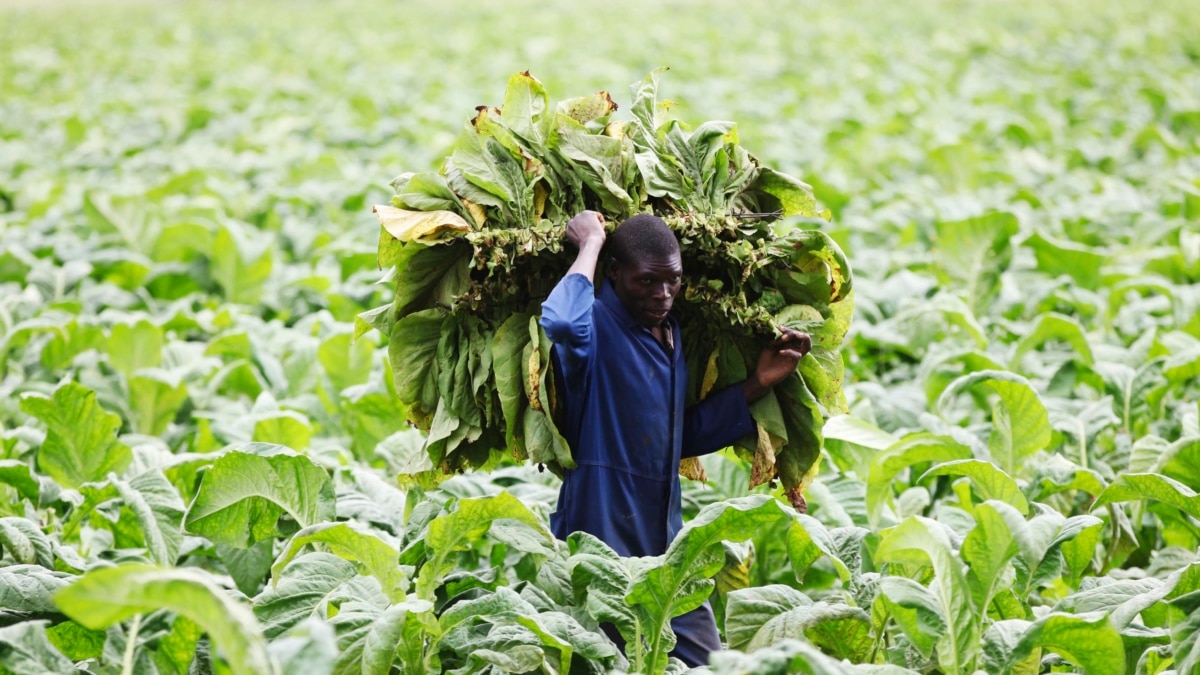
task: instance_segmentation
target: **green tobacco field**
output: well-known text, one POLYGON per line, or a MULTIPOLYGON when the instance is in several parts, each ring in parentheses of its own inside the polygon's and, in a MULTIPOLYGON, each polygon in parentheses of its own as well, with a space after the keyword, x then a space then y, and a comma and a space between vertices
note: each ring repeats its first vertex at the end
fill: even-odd
POLYGON ((668 620, 711 597, 726 647, 704 672, 719 674, 1200 674, 1200 39, 1195 2, 1008 1, 850 2, 343 2, 17 2, 0 3, 0 674, 678 673, 668 620), (846 414, 826 409, 819 475, 806 491, 808 514, 797 514, 775 483, 750 490, 751 464, 727 450, 704 458, 708 482, 684 481, 685 529, 663 557, 624 559, 587 535, 556 541, 547 529, 558 479, 529 462, 506 461, 440 481, 394 381, 387 339, 368 320, 397 293, 380 265, 380 223, 371 206, 390 203, 397 174, 438 170, 478 105, 500 105, 512 74, 530 70, 556 100, 608 90, 628 120, 635 84, 663 65, 659 95, 680 122, 736 121, 738 142, 767 165, 810 183, 823 218, 799 219, 836 242, 854 270, 854 316, 841 350, 846 414), (643 638, 621 654, 597 627, 602 620, 643 638))

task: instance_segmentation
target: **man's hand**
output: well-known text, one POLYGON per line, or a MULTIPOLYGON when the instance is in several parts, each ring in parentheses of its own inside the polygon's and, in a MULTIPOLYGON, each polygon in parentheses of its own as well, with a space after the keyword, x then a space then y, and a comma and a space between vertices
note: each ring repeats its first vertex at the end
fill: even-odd
POLYGON ((594 211, 583 211, 573 217, 567 224, 566 238, 581 251, 587 246, 602 246, 606 238, 604 216, 594 211))
POLYGON ((576 246, 578 250, 578 255, 566 274, 578 273, 593 281, 601 250, 606 239, 603 216, 595 211, 583 211, 572 218, 567 224, 566 239, 576 246))
POLYGON ((743 385, 743 391, 748 402, 753 402, 764 395, 776 384, 795 371, 801 358, 811 350, 812 344, 810 336, 783 326, 782 331, 783 335, 760 353, 755 370, 747 379, 743 385))

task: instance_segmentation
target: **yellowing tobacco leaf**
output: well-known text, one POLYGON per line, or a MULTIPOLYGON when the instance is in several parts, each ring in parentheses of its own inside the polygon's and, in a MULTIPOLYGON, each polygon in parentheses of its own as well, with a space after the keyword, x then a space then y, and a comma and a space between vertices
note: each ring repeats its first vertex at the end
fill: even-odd
POLYGON ((690 457, 681 459, 679 470, 679 474, 686 478, 703 482, 707 482, 707 476, 706 472, 698 457, 690 457))
POLYGON ((384 230, 397 240, 404 242, 415 242, 430 244, 471 231, 470 225, 460 216, 452 212, 443 210, 431 211, 410 211, 384 205, 374 205, 373 211, 379 219, 384 230))

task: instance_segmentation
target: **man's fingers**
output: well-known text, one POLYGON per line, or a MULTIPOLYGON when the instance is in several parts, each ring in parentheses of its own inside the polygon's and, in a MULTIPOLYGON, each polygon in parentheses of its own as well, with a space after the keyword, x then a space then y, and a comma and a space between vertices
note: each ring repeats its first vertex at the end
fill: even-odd
POLYGON ((773 346, 781 346, 798 342, 806 351, 811 349, 811 337, 807 334, 795 330, 787 327, 781 327, 782 336, 773 342, 773 346))

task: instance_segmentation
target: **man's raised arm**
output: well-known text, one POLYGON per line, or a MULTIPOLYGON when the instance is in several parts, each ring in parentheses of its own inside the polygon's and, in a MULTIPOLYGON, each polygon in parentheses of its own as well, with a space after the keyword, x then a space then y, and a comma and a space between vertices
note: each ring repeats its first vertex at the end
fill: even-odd
POLYGON ((559 348, 560 355, 568 361, 585 359, 592 336, 592 305, 595 299, 594 280, 600 254, 606 238, 603 216, 593 211, 584 211, 573 217, 567 224, 566 238, 579 249, 577 257, 562 280, 558 283, 542 306, 541 324, 547 335, 559 348))

